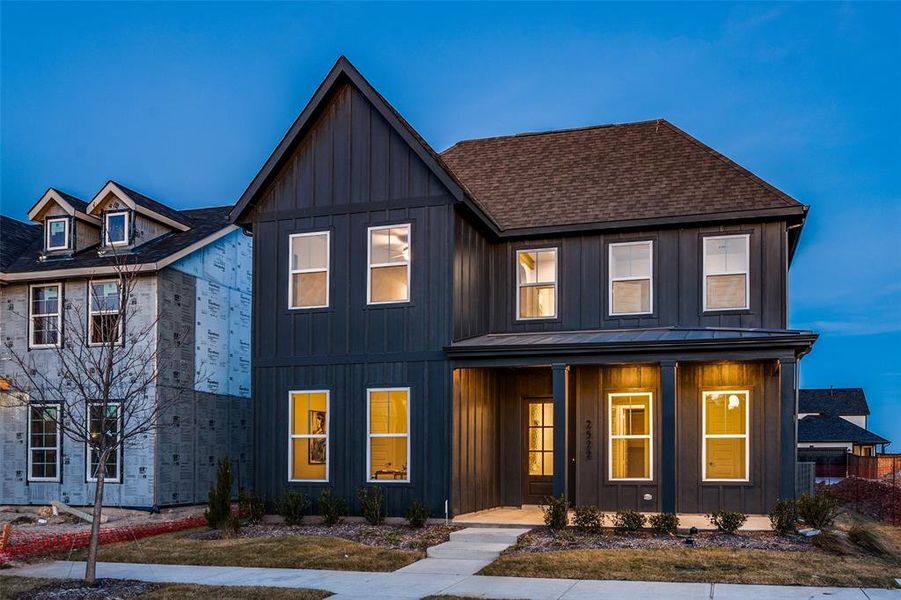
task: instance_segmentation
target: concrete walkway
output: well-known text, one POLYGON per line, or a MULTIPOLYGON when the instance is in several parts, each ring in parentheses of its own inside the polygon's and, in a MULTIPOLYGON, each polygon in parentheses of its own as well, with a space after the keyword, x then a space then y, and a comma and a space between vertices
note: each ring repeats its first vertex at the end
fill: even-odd
MULTIPOLYGON (((435 594, 446 594, 499 599, 556 600, 620 600, 634 598, 645 600, 660 598, 679 600, 740 600, 750 598, 781 600, 809 600, 822 598, 832 600, 901 600, 901 590, 738 585, 730 584, 670 583, 525 578, 421 573, 369 573, 346 571, 113 563, 98 563, 97 577, 158 582, 189 583, 226 586, 259 586, 293 588, 312 588, 332 591, 334 600, 357 599, 391 600, 416 599, 435 594)), ((84 571, 84 562, 57 561, 4 570, 3 575, 58 578, 78 578, 84 571)))
POLYGON ((530 529, 498 528, 477 527, 479 528, 468 528, 450 533, 449 541, 427 548, 427 558, 398 569, 397 573, 420 573, 466 575, 473 575, 498 558, 501 552, 516 542, 519 536, 526 533, 530 529))

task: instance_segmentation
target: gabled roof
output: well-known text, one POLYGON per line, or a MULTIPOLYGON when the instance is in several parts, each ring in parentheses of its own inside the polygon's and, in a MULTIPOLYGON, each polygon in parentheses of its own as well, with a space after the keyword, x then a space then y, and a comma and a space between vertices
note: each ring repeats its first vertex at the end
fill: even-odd
POLYGON ((799 413, 814 413, 838 416, 846 416, 869 415, 870 413, 863 388, 806 388, 799 390, 799 413))
POLYGON ((810 415, 798 420, 798 443, 823 442, 850 442, 860 444, 886 444, 891 442, 886 439, 838 416, 833 415, 821 416, 810 415))
POLYGON ((629 222, 650 219, 665 219, 668 223, 716 214, 738 215, 753 212, 802 216, 807 207, 663 119, 659 120, 461 141, 442 153, 444 161, 505 231, 547 227, 629 222))
POLYGON ((173 209, 131 189, 117 182, 110 180, 94 197, 87 207, 87 212, 93 213, 106 196, 111 193, 118 197, 132 209, 171 227, 183 231, 188 230, 191 226, 189 220, 185 218, 182 212, 173 209))
POLYGON ((88 214, 88 203, 76 197, 53 188, 49 188, 28 212, 29 219, 34 220, 49 203, 54 202, 64 209, 67 214, 92 222, 99 224, 99 219, 88 214))
POLYGON ((0 214, 0 272, 4 271, 27 249, 36 241, 41 242, 42 238, 42 226, 29 224, 0 214))
POLYGON ((382 116, 398 133, 422 161, 457 200, 465 203, 491 227, 496 230, 496 226, 491 218, 466 190, 464 186, 445 165, 441 157, 360 73, 345 56, 341 56, 320 85, 310 100, 237 202, 231 214, 232 223, 238 221, 253 203, 263 188, 277 172, 280 166, 316 119, 322 106, 326 104, 332 91, 345 81, 357 88, 382 116))

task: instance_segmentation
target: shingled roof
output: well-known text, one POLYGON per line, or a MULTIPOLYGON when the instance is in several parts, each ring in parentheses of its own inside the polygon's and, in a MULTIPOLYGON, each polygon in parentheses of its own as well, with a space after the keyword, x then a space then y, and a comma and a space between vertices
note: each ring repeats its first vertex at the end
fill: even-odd
POLYGON ((822 416, 811 416, 802 417, 798 422, 798 443, 817 442, 850 442, 860 444, 889 444, 888 440, 840 417, 832 415, 822 416))
POLYGON ((815 413, 827 415, 842 416, 869 415, 870 413, 863 388, 807 388, 799 390, 799 413, 815 413))
POLYGON ((446 165, 503 230, 678 217, 775 209, 804 210, 802 204, 665 120, 650 121, 461 141, 440 154, 446 165))
POLYGON ((6 216, 0 215, 0 271, 5 271, 24 251, 36 242, 41 243, 42 237, 42 226, 25 223, 6 216))

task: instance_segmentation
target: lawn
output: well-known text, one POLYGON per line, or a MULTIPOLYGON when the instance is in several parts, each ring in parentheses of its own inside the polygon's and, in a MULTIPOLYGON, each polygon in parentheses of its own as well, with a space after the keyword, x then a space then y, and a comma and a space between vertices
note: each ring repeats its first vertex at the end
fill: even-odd
MULTIPOLYGON (((289 568, 324 569, 366 571, 393 571, 422 558, 425 553, 418 551, 375 547, 340 538, 323 536, 297 536, 217 539, 211 540, 193 539, 191 530, 147 538, 135 541, 104 545, 99 548, 98 561, 114 562, 289 568)), ((71 560, 85 560, 86 549, 72 554, 71 560)))
POLYGON ((77 598, 90 600, 114 597, 128 597, 143 600, 200 600, 210 598, 221 600, 320 600, 328 597, 332 593, 320 590, 261 587, 257 588, 245 587, 213 586, 190 584, 152 584, 136 582, 103 580, 101 583, 106 586, 114 585, 114 592, 107 587, 98 589, 91 595, 85 595, 80 581, 6 576, 0 576, 0 600, 16 600, 20 598, 51 598, 66 597, 65 591, 79 590, 77 598), (130 590, 138 595, 127 594, 130 590))

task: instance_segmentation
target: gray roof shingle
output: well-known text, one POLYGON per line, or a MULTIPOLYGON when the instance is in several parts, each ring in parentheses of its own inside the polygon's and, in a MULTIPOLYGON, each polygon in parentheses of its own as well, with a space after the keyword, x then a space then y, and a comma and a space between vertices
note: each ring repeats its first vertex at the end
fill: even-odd
POLYGON ((839 416, 831 415, 818 416, 810 415, 798 420, 798 443, 819 442, 851 442, 861 444, 888 444, 888 440, 855 424, 850 422, 839 416))
POLYGON ((816 413, 839 416, 868 415, 870 414, 863 388, 806 388, 799 390, 799 413, 816 413))
POLYGON ((42 243, 42 226, 25 223, 6 216, 0 215, 0 271, 5 271, 27 249, 37 241, 42 243))

